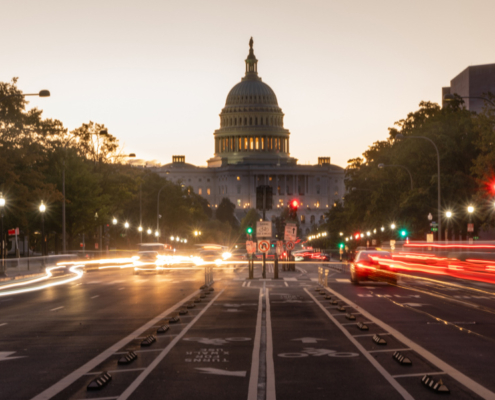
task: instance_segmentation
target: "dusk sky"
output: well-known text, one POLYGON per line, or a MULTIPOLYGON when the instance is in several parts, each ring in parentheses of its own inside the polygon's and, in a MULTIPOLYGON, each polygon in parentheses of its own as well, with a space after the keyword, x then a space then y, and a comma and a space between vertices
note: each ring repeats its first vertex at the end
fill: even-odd
POLYGON ((51 98, 31 98, 29 107, 36 106, 44 110, 44 116, 59 119, 70 131, 89 121, 105 124, 110 133, 118 137, 126 152, 136 153, 138 159, 170 163, 173 155, 186 155, 186 162, 204 166, 214 151, 213 131, 219 128, 219 116, 229 90, 244 76, 244 63, 252 35, 260 76, 275 92, 285 116, 284 125, 291 133, 291 154, 302 164, 316 164, 318 156, 331 156, 332 163, 345 167, 349 159, 359 156, 371 143, 388 137, 388 128, 414 110, 422 99, 441 103, 441 88, 469 65, 495 63, 495 31, 493 27, 494 0, 348 1, 242 1, 225 0, 155 1, 145 0, 27 1, 19 0, 2 3, 0 78, 3 83, 19 76, 18 87, 26 94, 49 88, 51 98))

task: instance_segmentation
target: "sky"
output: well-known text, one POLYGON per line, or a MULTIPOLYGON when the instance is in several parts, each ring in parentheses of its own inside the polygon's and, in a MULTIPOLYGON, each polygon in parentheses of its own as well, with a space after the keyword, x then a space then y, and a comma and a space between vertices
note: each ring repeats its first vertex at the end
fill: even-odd
POLYGON ((229 91, 244 76, 244 62, 249 50, 248 41, 253 37, 259 75, 276 93, 279 105, 285 114, 284 125, 291 133, 291 154, 302 164, 316 164, 319 156, 331 157, 332 164, 346 167, 348 160, 360 156, 374 141, 387 139, 389 127, 416 109, 421 101, 441 102, 441 88, 468 66, 495 63, 495 31, 493 27, 495 0, 338 0, 250 0, 191 0, 187 1, 115 0, 17 0, 2 3, 2 21, 0 25, 0 81, 7 82, 19 76, 18 88, 26 94, 50 89, 51 98, 31 97, 29 107, 42 108, 44 117, 59 119, 70 131, 90 121, 104 124, 129 153, 136 153, 138 159, 169 163, 174 155, 186 155, 186 162, 204 167, 214 151, 213 131, 219 128, 219 116, 229 91))

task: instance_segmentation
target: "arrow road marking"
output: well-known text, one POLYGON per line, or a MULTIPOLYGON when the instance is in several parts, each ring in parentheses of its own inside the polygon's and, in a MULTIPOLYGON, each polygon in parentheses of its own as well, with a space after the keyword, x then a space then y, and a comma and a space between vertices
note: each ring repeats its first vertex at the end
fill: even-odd
POLYGON ((303 337, 305 338, 301 338, 293 339, 293 341, 300 341, 303 343, 316 343, 319 341, 325 341, 326 339, 315 338, 309 337, 303 337))
POLYGON ((15 353, 15 351, 13 352, 0 352, 0 361, 16 359, 17 358, 23 358, 27 356, 8 357, 10 356, 10 355, 15 353))
POLYGON ((220 375, 230 376, 245 377, 246 375, 246 371, 230 371, 213 368, 194 368, 205 374, 209 374, 220 375))

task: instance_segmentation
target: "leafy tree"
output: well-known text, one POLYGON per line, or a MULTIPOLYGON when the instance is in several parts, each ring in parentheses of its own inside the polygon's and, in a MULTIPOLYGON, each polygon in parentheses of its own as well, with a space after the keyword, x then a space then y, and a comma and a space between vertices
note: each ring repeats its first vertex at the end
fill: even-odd
POLYGON ((218 206, 217 211, 216 209, 215 215, 216 219, 220 220, 220 221, 229 223, 232 228, 237 228, 239 224, 236 217, 234 213, 235 209, 235 205, 227 198, 223 198, 218 206))

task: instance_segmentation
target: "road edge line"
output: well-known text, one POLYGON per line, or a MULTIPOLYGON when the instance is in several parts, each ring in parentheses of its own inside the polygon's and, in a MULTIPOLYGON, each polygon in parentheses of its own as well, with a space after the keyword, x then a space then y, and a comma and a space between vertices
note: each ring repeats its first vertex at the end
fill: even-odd
POLYGON ((389 325, 375 317, 361 307, 356 304, 339 293, 327 287, 325 289, 341 299, 353 307, 357 310, 360 309, 363 316, 365 316, 383 329, 389 332, 408 347, 415 351, 437 367, 475 393, 485 399, 495 399, 495 393, 491 391, 448 364, 421 346, 417 344, 389 325))
POLYGON ((252 358, 250 376, 248 388, 248 400, 257 400, 258 388, 259 364, 260 351, 261 343, 261 332, 262 310, 262 289, 259 289, 259 297, 257 318, 252 358))
POLYGON ((267 289, 265 298, 266 304, 266 357, 267 377, 267 381, 266 400, 276 400, 275 370, 274 366, 273 351, 273 344, 272 329, 271 314, 269 296, 269 289, 267 289))
POLYGON ((391 374, 387 372, 383 366, 352 336, 350 332, 339 323, 309 291, 305 287, 304 289, 307 293, 315 302, 320 308, 328 317, 345 335, 368 360, 377 370, 397 391, 404 399, 410 400, 414 400, 413 396, 407 392, 405 388, 397 382, 397 380, 393 378, 391 374))
POLYGON ((98 355, 86 363, 39 394, 32 398, 32 400, 47 400, 58 394, 69 386, 82 376, 86 374, 112 355, 129 342, 154 325, 160 320, 177 309, 183 304, 198 294, 201 291, 197 290, 192 294, 180 301, 145 324, 98 355))

